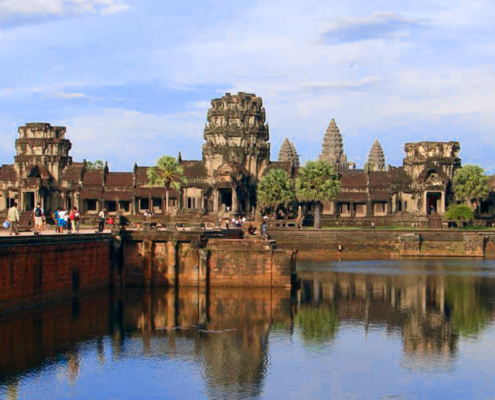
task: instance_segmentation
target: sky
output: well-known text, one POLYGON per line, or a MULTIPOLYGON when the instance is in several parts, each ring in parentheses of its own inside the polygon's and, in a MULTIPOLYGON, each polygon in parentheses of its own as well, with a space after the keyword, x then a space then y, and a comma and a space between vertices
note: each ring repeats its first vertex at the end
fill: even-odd
POLYGON ((460 141, 463 164, 479 164, 491 173, 495 172, 495 28, 495 3, 491 0, 426 0, 406 1, 356 0, 349 2, 330 0, 281 1, 265 0, 0 0, 0 164, 13 162, 18 127, 28 122, 44 122, 66 126, 75 161, 106 159, 112 171, 130 171, 134 164, 151 165, 163 154, 174 155, 181 151, 184 159, 200 159, 204 125, 210 101, 226 93, 249 92, 262 96, 270 129, 271 159, 275 160, 284 137, 294 142, 303 162, 319 157, 324 131, 334 117, 344 137, 344 147, 349 159, 362 168, 374 139, 381 141, 388 164, 402 165, 404 143, 425 140, 460 141))

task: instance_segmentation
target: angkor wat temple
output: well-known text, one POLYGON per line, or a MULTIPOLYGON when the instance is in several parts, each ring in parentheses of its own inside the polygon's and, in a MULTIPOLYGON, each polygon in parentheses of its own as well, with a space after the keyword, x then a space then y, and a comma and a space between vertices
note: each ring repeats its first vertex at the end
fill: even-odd
MULTIPOLYGON (((359 224, 364 225, 373 222, 378 225, 421 224, 428 219, 428 214, 433 210, 442 215, 448 205, 455 202, 451 186, 455 171, 461 167, 459 142, 422 142, 405 144, 406 156, 401 167, 386 167, 384 152, 378 140, 372 145, 367 162, 363 169, 356 169, 354 163, 348 161, 344 151, 343 138, 333 118, 324 135, 320 158, 335 165, 341 184, 341 191, 336 201, 323 204, 324 224, 331 225, 359 224)), ((284 169, 294 178, 300 165, 295 145, 285 138, 276 161, 270 161, 269 130, 261 97, 241 92, 236 95, 227 94, 219 99, 213 99, 207 114, 201 160, 183 160, 179 154, 178 160, 183 167, 187 182, 179 192, 170 192, 169 207, 176 214, 193 217, 229 212, 233 214, 248 214, 254 211, 256 204, 256 188, 258 180, 271 169, 284 169)), ((4 211, 15 201, 19 202, 21 210, 30 211, 39 200, 46 210, 76 206, 86 214, 95 214, 103 207, 111 213, 122 212, 129 215, 138 215, 149 209, 155 214, 165 214, 165 188, 149 186, 147 175, 148 167, 135 164, 132 172, 110 172, 107 165, 101 170, 88 169, 85 161, 75 163, 70 155, 71 142, 65 138, 66 128, 43 123, 29 123, 18 128, 19 136, 15 143, 17 153, 13 164, 0 166, 0 211, 4 211)), ((481 206, 482 217, 492 219, 495 212, 492 194, 481 206)))

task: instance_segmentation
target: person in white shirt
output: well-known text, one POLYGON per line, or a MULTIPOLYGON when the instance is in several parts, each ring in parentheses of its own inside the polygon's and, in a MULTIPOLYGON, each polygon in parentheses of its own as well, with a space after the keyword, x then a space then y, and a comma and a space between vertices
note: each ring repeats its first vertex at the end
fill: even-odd
POLYGON ((102 209, 98 215, 98 232, 102 233, 104 229, 106 209, 104 209, 106 208, 102 209))

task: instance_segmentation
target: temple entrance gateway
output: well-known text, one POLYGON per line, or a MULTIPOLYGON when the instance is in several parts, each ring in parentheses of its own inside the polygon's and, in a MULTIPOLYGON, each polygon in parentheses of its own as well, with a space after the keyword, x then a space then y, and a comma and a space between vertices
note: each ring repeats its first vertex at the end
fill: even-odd
POLYGON ((229 211, 232 210, 232 189, 228 188, 224 189, 219 189, 220 205, 225 205, 229 211))
POLYGON ((23 200, 22 209, 25 211, 31 211, 34 209, 35 203, 35 192, 23 192, 23 200))
POLYGON ((445 209, 444 200, 444 196, 442 192, 427 192, 426 195, 426 213, 429 215, 435 212, 440 213, 438 214, 443 214, 445 209))

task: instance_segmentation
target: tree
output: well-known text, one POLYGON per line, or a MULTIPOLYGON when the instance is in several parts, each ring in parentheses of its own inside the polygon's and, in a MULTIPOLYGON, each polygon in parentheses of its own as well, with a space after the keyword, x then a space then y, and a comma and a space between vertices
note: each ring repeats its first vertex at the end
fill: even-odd
POLYGON ((489 195, 490 189, 488 176, 485 175, 485 171, 481 167, 474 165, 467 165, 456 171, 453 181, 453 188, 454 192, 459 199, 469 202, 476 201, 478 204, 489 195))
POLYGON ((97 160, 93 162, 89 161, 86 161, 86 169, 91 170, 102 170, 104 167, 104 162, 100 160, 97 160))
POLYGON ((469 221, 473 219, 474 215, 474 210, 469 206, 461 204, 457 205, 451 205, 447 210, 445 217, 449 220, 455 221, 460 228, 461 223, 469 221))
POLYGON ((308 161, 305 166, 299 170, 299 175, 296 181, 296 196, 299 201, 307 202, 311 202, 315 204, 315 217, 314 226, 319 229, 321 226, 321 204, 325 201, 333 200, 338 196, 340 189, 340 185, 334 171, 334 167, 326 161, 319 160, 317 161, 308 161))
POLYGON ((286 171, 279 169, 275 169, 270 171, 260 179, 257 189, 257 204, 263 208, 272 208, 276 211, 280 207, 287 207, 295 201, 295 197, 294 184, 288 173, 286 171))
POLYGON ((165 155, 159 158, 156 163, 156 166, 150 167, 147 171, 148 182, 153 186, 164 186, 166 190, 166 212, 169 213, 169 191, 172 189, 178 192, 181 190, 181 184, 187 184, 187 180, 183 175, 184 171, 182 166, 177 161, 174 157, 165 155))

